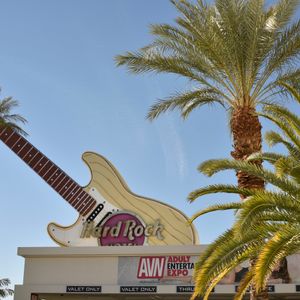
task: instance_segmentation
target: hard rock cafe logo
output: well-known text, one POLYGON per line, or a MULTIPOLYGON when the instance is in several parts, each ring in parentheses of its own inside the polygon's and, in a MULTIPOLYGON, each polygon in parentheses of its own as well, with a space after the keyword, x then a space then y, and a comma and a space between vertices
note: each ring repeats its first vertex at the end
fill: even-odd
POLYGON ((106 246, 121 246, 140 245, 144 245, 146 241, 147 237, 153 236, 160 240, 164 239, 162 232, 164 230, 164 226, 157 220, 152 224, 146 224, 137 216, 127 212, 120 212, 114 214, 110 217, 102 224, 98 226, 94 226, 94 222, 86 222, 83 227, 80 238, 89 238, 93 237, 98 239, 99 245, 106 246))

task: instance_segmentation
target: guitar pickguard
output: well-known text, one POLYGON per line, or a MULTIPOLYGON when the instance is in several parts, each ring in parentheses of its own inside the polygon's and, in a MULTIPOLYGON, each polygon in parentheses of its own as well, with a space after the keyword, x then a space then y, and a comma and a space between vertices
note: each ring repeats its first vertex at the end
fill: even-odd
POLYGON ((48 232, 51 238, 57 243, 62 246, 99 246, 97 239, 92 237, 87 239, 87 238, 84 239, 80 238, 84 225, 90 218, 96 225, 100 224, 111 214, 120 210, 116 207, 107 202, 95 188, 91 186, 91 188, 85 190, 97 201, 96 209, 99 205, 103 205, 103 209, 94 217, 94 209, 87 217, 79 216, 77 220, 73 225, 65 227, 59 225, 55 223, 50 223, 48 226, 48 232))

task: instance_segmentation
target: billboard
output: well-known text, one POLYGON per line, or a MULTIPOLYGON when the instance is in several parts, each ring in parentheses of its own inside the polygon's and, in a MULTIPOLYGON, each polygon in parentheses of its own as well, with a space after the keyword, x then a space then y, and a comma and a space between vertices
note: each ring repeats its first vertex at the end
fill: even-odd
MULTIPOLYGON (((193 285, 193 274, 195 263, 197 262, 198 256, 184 255, 174 255, 170 256, 151 256, 129 257, 119 257, 118 266, 118 284, 121 285, 177 285, 193 285)), ((269 280, 269 284, 300 283, 300 254, 296 254, 288 257, 281 262, 274 270, 269 280)), ((249 269, 249 263, 247 262, 236 267, 218 283, 224 285, 229 284, 233 285, 238 284, 249 269)))

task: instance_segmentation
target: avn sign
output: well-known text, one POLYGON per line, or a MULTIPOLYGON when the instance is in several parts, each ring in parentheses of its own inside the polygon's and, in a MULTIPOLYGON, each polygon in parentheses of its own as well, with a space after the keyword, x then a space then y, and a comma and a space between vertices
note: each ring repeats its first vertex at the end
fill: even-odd
POLYGON ((152 278, 162 278, 164 273, 164 269, 165 265, 166 257, 160 256, 155 256, 151 257, 140 257, 138 269, 137 278, 141 279, 152 278))

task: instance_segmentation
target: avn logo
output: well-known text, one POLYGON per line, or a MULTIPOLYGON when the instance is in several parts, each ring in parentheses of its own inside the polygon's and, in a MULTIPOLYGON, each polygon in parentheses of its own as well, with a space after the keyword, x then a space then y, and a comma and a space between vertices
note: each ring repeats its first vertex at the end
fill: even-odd
POLYGON ((156 256, 158 257, 140 257, 138 269, 137 278, 141 279, 152 278, 162 278, 164 273, 164 269, 165 265, 166 257, 160 256, 156 256))

